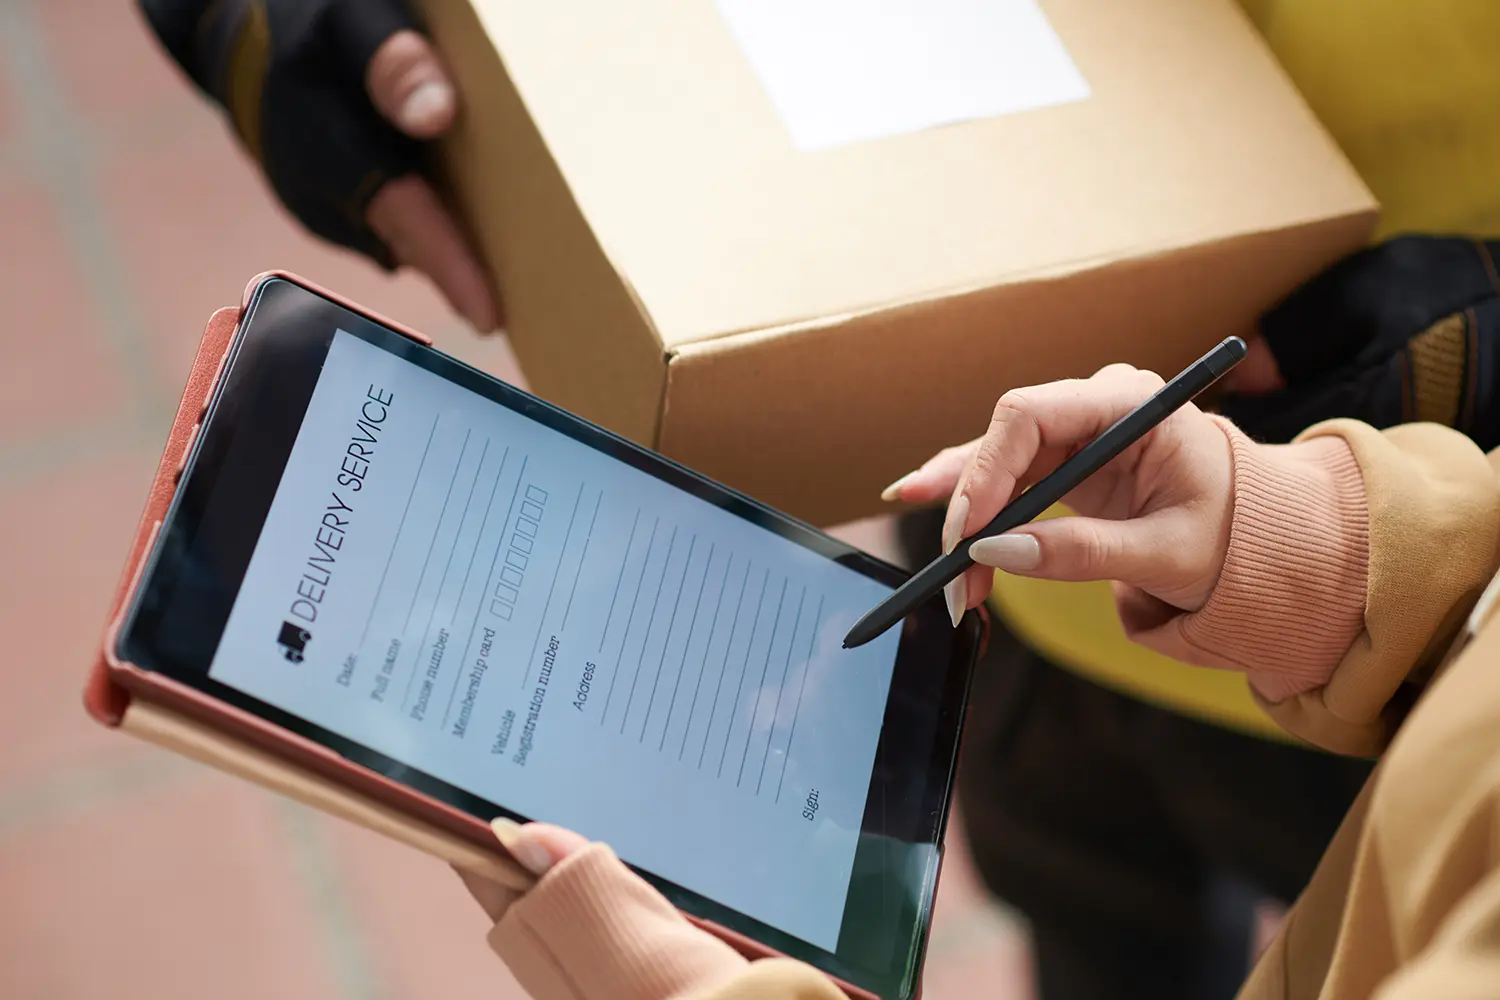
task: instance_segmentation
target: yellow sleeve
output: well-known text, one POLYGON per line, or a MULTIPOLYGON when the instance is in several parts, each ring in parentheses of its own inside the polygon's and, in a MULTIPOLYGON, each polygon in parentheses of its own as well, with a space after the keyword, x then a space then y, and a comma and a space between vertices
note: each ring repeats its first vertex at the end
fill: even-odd
POLYGON ((844 995, 828 977, 809 966, 789 959, 767 959, 752 963, 729 979, 708 992, 696 996, 693 1000, 844 1000, 844 995))
POLYGON ((1361 469, 1368 501, 1368 567, 1364 629, 1325 686, 1276 703, 1260 702, 1274 720, 1293 735, 1335 752, 1374 756, 1384 748, 1411 702, 1416 679, 1440 657, 1500 562, 1500 482, 1489 460, 1466 435, 1435 424, 1409 424, 1381 432, 1361 423, 1338 419, 1310 429, 1301 438, 1338 434, 1348 442, 1361 469))

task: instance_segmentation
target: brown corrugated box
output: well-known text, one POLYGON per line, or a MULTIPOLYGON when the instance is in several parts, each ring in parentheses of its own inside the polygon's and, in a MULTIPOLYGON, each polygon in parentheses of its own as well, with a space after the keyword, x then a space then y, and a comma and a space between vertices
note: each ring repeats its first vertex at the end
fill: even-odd
POLYGON ((1087 373, 1123 360, 1170 374, 1222 336, 1250 331, 1256 316, 1317 270, 1365 241, 1374 222, 1375 203, 1232 0, 1043 0, 1041 7, 1092 91, 1084 101, 809 151, 798 149, 741 46, 709 0, 424 0, 429 26, 458 79, 466 109, 444 154, 454 191, 505 298, 510 336, 532 388, 544 397, 807 520, 826 525, 877 512, 881 487, 941 447, 982 433, 995 400, 1009 387, 1087 373))

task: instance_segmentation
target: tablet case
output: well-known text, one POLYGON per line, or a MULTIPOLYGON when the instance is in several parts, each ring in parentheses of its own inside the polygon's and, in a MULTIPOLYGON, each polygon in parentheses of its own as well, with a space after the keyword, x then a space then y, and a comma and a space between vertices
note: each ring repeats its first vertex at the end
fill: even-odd
MULTIPOLYGON (((118 671, 132 669, 115 658, 116 636, 155 539, 168 510, 237 331, 243 306, 220 309, 211 317, 199 347, 110 610, 105 634, 87 683, 84 700, 88 712, 101 723, 383 835, 460 868, 524 892, 536 878, 505 854, 498 842, 488 849, 435 823, 407 814, 388 802, 269 752, 251 741, 219 731, 168 705, 136 698, 119 682, 118 671)), ((270 271, 251 280, 245 297, 264 279, 278 276, 310 289, 428 346, 432 340, 294 275, 270 271)), ((750 960, 780 954, 767 946, 721 926, 687 915, 689 920, 723 940, 750 960)), ((365 774, 365 781, 389 785, 410 799, 418 794, 339 758, 338 766, 365 774)), ((873 994, 840 981, 839 985, 852 1000, 879 1000, 873 994)), ((443 811, 458 813, 438 803, 443 811)))

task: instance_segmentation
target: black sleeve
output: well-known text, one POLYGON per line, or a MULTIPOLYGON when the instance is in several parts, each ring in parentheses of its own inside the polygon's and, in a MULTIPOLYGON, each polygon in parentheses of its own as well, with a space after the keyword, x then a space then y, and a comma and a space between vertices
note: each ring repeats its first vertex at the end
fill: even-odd
POLYGON ((372 231, 366 218, 370 201, 390 179, 421 171, 422 147, 386 121, 370 101, 364 82, 369 61, 381 44, 399 29, 416 26, 403 0, 140 0, 142 10, 166 49, 203 92, 223 108, 245 148, 255 158, 280 201, 315 235, 358 251, 389 270, 397 264, 389 247, 372 231))
POLYGON ((206 95, 217 98, 217 84, 195 50, 195 38, 211 6, 223 7, 228 5, 214 0, 139 0, 139 6, 152 30, 169 55, 206 95))
POLYGON ((1380 429, 1412 422, 1435 422, 1461 431, 1487 451, 1500 447, 1500 281, 1494 273, 1494 245, 1466 239, 1407 237, 1356 254, 1306 285, 1262 321, 1262 330, 1285 377, 1286 389, 1264 396, 1226 398, 1220 409, 1251 436, 1266 443, 1285 443, 1311 425, 1332 418, 1356 418, 1380 429))
POLYGON ((1494 297, 1500 289, 1492 245, 1471 239, 1410 235, 1395 238, 1351 255, 1306 283, 1262 319, 1259 327, 1290 386, 1378 364, 1397 352, 1407 341, 1437 322, 1494 297))

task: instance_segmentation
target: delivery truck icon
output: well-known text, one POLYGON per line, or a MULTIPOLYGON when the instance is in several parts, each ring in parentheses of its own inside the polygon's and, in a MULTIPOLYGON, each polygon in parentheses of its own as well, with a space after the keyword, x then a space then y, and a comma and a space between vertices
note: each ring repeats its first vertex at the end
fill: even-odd
POLYGON ((312 637, 309 631, 289 622, 283 622, 277 642, 282 652, 283 657, 290 663, 298 664, 303 662, 305 658, 305 650, 312 637))

